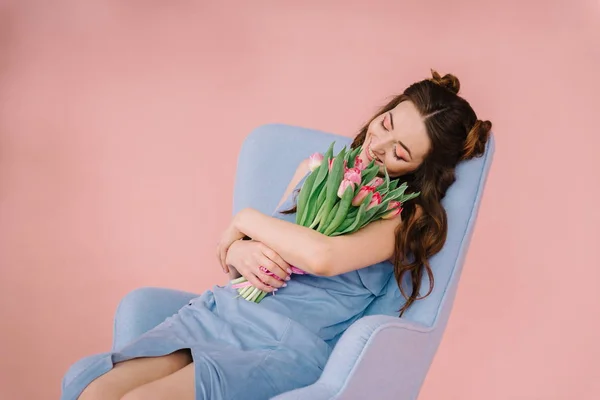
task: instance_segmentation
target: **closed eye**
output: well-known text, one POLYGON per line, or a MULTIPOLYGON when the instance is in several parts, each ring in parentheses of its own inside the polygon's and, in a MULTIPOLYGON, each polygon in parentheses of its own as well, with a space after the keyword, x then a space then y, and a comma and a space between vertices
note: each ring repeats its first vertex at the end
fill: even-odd
POLYGON ((398 150, 397 147, 394 150, 394 157, 398 160, 406 161, 403 157, 398 155, 397 150, 398 150))
MULTIPOLYGON (((408 162, 405 158, 397 154, 398 149, 397 146, 394 150, 394 156, 397 160, 401 160, 407 162, 408 162)), ((381 120, 380 124, 383 129, 387 131, 389 131, 389 129, 385 126, 385 122, 386 118, 385 117, 381 120)), ((400 145, 405 150, 408 152, 410 157, 412 158, 410 151, 402 142, 398 141, 400 145)), ((392 130, 393 128, 393 122, 391 122, 392 124, 392 130)), ((390 115, 390 120, 391 118, 391 112, 390 115)))

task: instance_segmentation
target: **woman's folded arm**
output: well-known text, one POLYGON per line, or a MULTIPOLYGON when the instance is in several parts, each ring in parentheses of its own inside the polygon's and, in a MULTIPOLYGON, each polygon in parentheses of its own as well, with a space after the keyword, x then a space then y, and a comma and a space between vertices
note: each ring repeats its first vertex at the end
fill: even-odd
POLYGON ((390 259, 393 255, 395 243, 395 231, 400 223, 400 219, 380 220, 371 223, 357 232, 340 236, 330 237, 309 228, 266 215, 254 209, 247 208, 240 211, 235 217, 234 224, 239 231, 255 240, 262 242, 275 251, 288 263, 315 275, 332 276, 355 270, 390 259))

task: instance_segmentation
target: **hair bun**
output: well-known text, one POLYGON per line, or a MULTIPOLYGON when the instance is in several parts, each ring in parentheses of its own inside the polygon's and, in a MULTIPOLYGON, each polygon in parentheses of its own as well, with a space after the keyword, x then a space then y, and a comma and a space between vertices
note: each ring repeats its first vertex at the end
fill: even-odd
POLYGON ((488 121, 477 120, 469 132, 466 139, 463 151, 462 159, 464 160, 483 155, 487 141, 489 137, 492 126, 492 122, 488 121))
POLYGON ((460 89, 460 84, 459 79, 455 76, 451 74, 447 74, 442 77, 438 72, 432 69, 431 71, 432 75, 431 81, 449 90, 455 94, 458 94, 460 89))

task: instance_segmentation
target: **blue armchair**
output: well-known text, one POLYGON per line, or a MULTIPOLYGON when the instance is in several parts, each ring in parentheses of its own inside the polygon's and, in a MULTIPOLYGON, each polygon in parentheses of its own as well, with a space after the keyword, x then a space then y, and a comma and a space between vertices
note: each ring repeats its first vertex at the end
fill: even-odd
MULTIPOLYGON (((443 202, 448 214, 449 229, 447 241, 441 252, 432 258, 431 263, 435 276, 435 287, 430 296, 417 302, 400 318, 395 315, 383 315, 379 308, 381 301, 372 303, 366 316, 354 323, 343 335, 337 344, 320 379, 312 385, 279 395, 276 400, 308 399, 313 400, 338 399, 361 399, 372 398, 402 400, 416 399, 442 337, 451 311, 464 260, 469 244, 494 150, 494 142, 492 138, 483 157, 463 162, 457 168, 457 180, 450 188, 443 202)), ((245 207, 253 207, 265 213, 272 213, 300 161, 316 151, 323 151, 332 141, 336 140, 336 151, 351 142, 349 138, 309 129, 283 125, 266 125, 256 129, 245 140, 239 158, 234 194, 234 213, 245 207)), ((157 325, 187 303, 196 294, 158 288, 141 288, 133 291, 122 300, 116 314, 114 329, 114 347, 120 346, 157 325)), ((383 301, 390 301, 389 296, 395 296, 399 308, 403 300, 393 279, 383 301)), ((425 278, 422 291, 428 290, 429 282, 425 278)))

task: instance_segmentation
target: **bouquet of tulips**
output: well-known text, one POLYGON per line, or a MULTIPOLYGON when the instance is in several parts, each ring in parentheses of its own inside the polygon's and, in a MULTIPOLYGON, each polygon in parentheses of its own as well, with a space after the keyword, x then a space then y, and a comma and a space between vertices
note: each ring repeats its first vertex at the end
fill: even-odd
MULTIPOLYGON (((402 210, 402 204, 418 196, 419 193, 406 194, 407 183, 398 184, 398 180, 390 180, 386 170, 383 178, 378 176, 379 168, 373 160, 366 166, 359 156, 361 147, 351 150, 344 147, 337 155, 333 156, 333 142, 324 155, 316 153, 311 156, 309 164, 310 172, 301 188, 297 202, 296 223, 315 230, 328 236, 334 236, 353 233, 371 222, 380 219, 389 219, 399 216, 402 210)), ((243 277, 231 281, 232 287, 238 290, 240 296, 249 301, 259 302, 268 294, 252 285, 243 277)), ((305 274, 303 270, 292 266, 292 273, 305 274)), ((275 275, 262 267, 262 271, 280 279, 275 275)))

